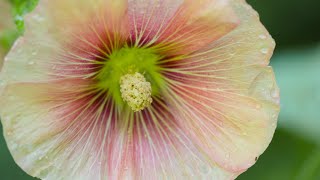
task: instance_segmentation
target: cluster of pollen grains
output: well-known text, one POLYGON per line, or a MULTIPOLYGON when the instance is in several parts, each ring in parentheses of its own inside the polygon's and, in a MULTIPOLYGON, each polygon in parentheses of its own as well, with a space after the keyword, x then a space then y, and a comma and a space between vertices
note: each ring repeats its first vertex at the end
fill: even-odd
POLYGON ((137 72, 133 74, 127 74, 121 77, 120 80, 120 90, 123 101, 127 102, 127 103, 131 108, 134 112, 140 111, 151 105, 152 101, 152 97, 151 96, 152 90, 150 82, 146 81, 145 77, 141 74, 137 72))

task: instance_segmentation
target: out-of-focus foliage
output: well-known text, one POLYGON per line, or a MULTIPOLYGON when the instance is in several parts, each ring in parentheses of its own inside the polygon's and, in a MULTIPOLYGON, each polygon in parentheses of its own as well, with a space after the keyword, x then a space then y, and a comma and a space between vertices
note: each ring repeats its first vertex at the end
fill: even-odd
POLYGON ((276 41, 277 45, 276 51, 289 47, 298 46, 308 44, 318 44, 320 41, 320 15, 319 10, 320 4, 320 0, 247 0, 247 2, 253 6, 258 12, 264 25, 265 25, 276 41))
POLYGON ((305 50, 295 49, 285 51, 275 57, 272 65, 274 66, 277 79, 280 85, 281 91, 282 107, 279 120, 279 126, 293 133, 319 144, 320 146, 320 68, 320 45, 313 48, 309 48, 305 50))
POLYGON ((23 16, 34 9, 37 4, 38 0, 0 0, 3 1, 8 1, 11 3, 12 7, 11 12, 12 10, 12 15, 14 19, 16 25, 16 29, 9 29, 3 30, 0 34, 0 48, 7 50, 9 50, 16 38, 24 32, 24 23, 23 16))
POLYGON ((9 29, 11 30, 6 30, 0 34, 0 48, 2 48, 6 50, 8 50, 11 46, 16 38, 18 37, 19 33, 14 29, 15 30, 9 29))
POLYGON ((24 29, 24 20, 23 16, 35 8, 39 0, 8 0, 11 2, 13 9, 14 16, 15 18, 15 22, 20 33, 23 33, 24 29))

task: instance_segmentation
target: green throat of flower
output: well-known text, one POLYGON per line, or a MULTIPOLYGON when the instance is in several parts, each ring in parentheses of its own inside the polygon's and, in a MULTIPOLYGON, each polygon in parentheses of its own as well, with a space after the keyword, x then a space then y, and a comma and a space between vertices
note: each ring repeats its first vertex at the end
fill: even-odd
POLYGON ((152 102, 152 97, 158 95, 160 91, 164 86, 164 82, 163 77, 160 72, 161 68, 157 63, 161 58, 161 56, 156 54, 153 49, 124 46, 123 48, 114 51, 108 58, 99 72, 97 77, 99 90, 100 89, 106 90, 111 97, 112 97, 117 105, 121 107, 125 106, 130 107, 134 112, 140 111, 148 107, 152 102))

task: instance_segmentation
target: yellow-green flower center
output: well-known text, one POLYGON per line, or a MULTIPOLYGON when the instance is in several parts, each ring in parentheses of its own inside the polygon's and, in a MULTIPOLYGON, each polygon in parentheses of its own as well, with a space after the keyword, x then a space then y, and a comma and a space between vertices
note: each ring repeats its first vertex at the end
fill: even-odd
POLYGON ((149 48, 142 48, 125 46, 120 49, 113 52, 105 61, 97 76, 98 88, 107 91, 108 93, 114 100, 118 106, 128 105, 133 111, 138 111, 142 110, 150 105, 152 101, 152 96, 156 96, 164 86, 164 82, 163 77, 160 72, 162 68, 157 64, 162 57, 149 48))

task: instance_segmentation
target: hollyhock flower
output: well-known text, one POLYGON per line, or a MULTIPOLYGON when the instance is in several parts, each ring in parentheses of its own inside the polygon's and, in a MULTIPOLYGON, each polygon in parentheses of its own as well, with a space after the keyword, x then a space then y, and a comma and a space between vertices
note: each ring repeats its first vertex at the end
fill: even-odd
POLYGON ((233 179, 253 165, 269 144, 275 130, 279 107, 279 95, 272 69, 268 64, 274 48, 274 42, 259 20, 257 13, 243 0, 109 0, 41 0, 35 11, 26 16, 26 31, 23 37, 19 38, 8 55, 0 78, 6 84, 1 95, 0 108, 5 138, 9 148, 17 164, 30 175, 45 179, 233 179))

